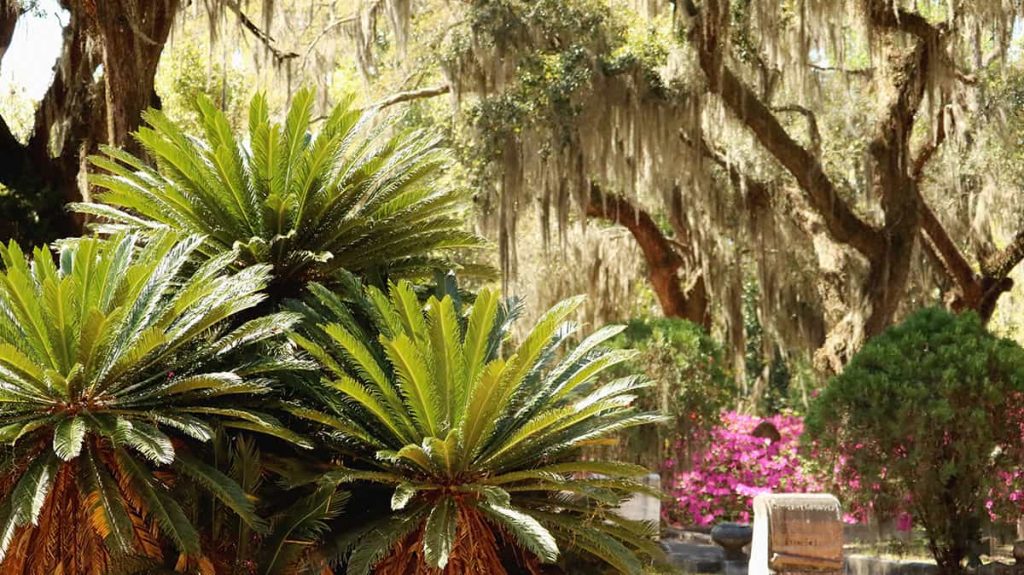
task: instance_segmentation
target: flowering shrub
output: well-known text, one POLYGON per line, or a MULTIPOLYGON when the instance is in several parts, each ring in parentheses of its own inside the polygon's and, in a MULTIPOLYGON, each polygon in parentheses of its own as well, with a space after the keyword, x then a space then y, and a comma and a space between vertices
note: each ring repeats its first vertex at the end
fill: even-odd
MULTIPOLYGON (((690 471, 676 473, 667 486, 673 501, 665 507, 665 520, 679 524, 707 526, 723 521, 750 522, 753 496, 769 492, 834 492, 844 500, 844 521, 848 523, 866 522, 869 516, 892 518, 896 530, 908 531, 913 527, 912 502, 908 499, 898 500, 888 507, 875 500, 860 501, 848 496, 862 489, 860 476, 844 454, 827 468, 797 453, 804 427, 802 416, 794 415, 778 415, 767 419, 725 411, 720 418, 720 424, 709 431, 705 450, 691 458, 690 471), (763 422, 770 422, 780 433, 781 439, 776 442, 752 436, 753 432, 763 422)), ((1013 521, 1024 513, 1024 469, 998 472, 998 480, 985 501, 985 507, 990 521, 1013 521)), ((678 462, 669 458, 663 465, 669 469, 676 468, 678 462)))
POLYGON ((1024 455, 1021 443, 1024 415, 1019 408, 1024 397, 1024 350, 1018 344, 988 332, 980 318, 973 313, 953 314, 939 308, 927 308, 911 314, 906 320, 870 340, 812 404, 807 419, 808 432, 822 458, 843 459, 843 466, 855 470, 861 482, 848 495, 888 510, 908 505, 914 521, 925 529, 941 573, 959 572, 961 563, 980 538, 982 525, 997 511, 995 500, 1008 501, 1015 482, 1013 475, 1024 455))
MULTIPOLYGON (((803 419, 795 415, 778 415, 768 418, 755 417, 732 412, 724 412, 721 417, 721 424, 711 430, 705 449, 693 456, 691 470, 676 474, 668 489, 675 503, 665 506, 668 521, 691 525, 708 525, 725 520, 750 522, 753 496, 768 492, 813 492, 822 490, 822 482, 807 471, 807 467, 798 452, 803 426, 803 419), (766 437, 754 437, 753 432, 763 422, 769 422, 777 429, 781 437, 778 442, 766 437)), ((666 461, 666 466, 675 466, 675 461, 666 461)))

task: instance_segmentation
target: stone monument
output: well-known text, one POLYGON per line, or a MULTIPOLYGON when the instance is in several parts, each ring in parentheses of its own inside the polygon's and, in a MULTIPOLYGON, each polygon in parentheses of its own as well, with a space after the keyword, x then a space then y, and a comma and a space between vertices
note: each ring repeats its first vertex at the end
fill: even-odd
MULTIPOLYGON (((649 493, 636 493, 619 507, 619 514, 628 519, 652 522, 658 524, 661 519, 661 501, 658 497, 649 493)), ((660 476, 654 472, 641 479, 642 483, 653 492, 660 492, 660 476)))
POLYGON ((839 501, 830 494, 765 494, 755 497, 753 504, 754 512, 754 522, 749 569, 749 575, 790 574, 840 574, 843 570, 843 535, 842 512, 839 501))

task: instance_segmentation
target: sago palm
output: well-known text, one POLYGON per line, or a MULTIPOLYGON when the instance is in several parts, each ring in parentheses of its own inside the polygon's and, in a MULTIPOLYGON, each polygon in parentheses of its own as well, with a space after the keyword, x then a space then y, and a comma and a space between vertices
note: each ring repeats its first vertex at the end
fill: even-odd
POLYGON ((248 139, 237 140, 224 113, 202 98, 197 105, 204 135, 193 138, 159 111, 151 110, 143 115, 147 124, 135 135, 156 167, 119 149, 107 148, 91 161, 105 172, 90 179, 102 191, 96 198, 99 203, 76 205, 76 210, 101 217, 100 231, 171 229, 207 237, 202 250, 211 256, 236 250, 239 265, 264 263, 273 265, 274 287, 292 295, 309 280, 326 281, 336 269, 396 278, 429 275, 436 269, 451 269, 453 250, 479 247, 483 240, 464 229, 467 197, 443 176, 449 156, 438 144, 438 137, 423 131, 400 131, 396 126, 376 121, 374 112, 353 107, 351 98, 337 105, 317 130, 311 118, 314 94, 306 89, 295 94, 283 125, 271 121, 265 98, 257 94, 250 103, 248 139))
POLYGON ((64 243, 55 258, 45 247, 28 257, 14 244, 0 248, 4 268, 0 275, 0 438, 6 445, 0 453, 0 572, 35 574, 109 573, 132 557, 206 565, 200 534, 171 492, 178 483, 196 483, 256 529, 263 527, 249 496, 223 473, 202 462, 193 447, 211 438, 216 428, 225 427, 265 433, 291 441, 302 441, 267 414, 248 408, 253 396, 268 391, 268 374, 292 366, 275 340, 294 320, 291 314, 275 314, 228 328, 233 317, 261 301, 270 266, 252 266, 235 274, 224 273, 230 258, 212 258, 199 265, 192 256, 203 240, 158 234, 139 247, 139 237, 122 236, 104 240, 85 238, 64 243))
POLYGON ((323 365, 327 375, 316 392, 322 405, 320 412, 294 410, 331 427, 335 435, 363 454, 324 479, 384 485, 393 490, 390 515, 352 531, 335 545, 351 573, 505 573, 499 551, 511 548, 523 563, 554 562, 563 548, 591 553, 626 574, 641 571, 639 555, 655 553, 650 540, 654 526, 624 519, 614 512, 624 498, 644 488, 637 480, 647 470, 620 462, 580 460, 580 448, 623 429, 659 420, 658 416, 631 409, 632 394, 647 383, 637 376, 608 381, 599 378, 604 370, 631 357, 631 351, 602 351, 600 344, 620 331, 619 327, 603 328, 563 354, 558 354, 576 328, 567 319, 581 300, 568 300, 550 310, 518 347, 504 349, 513 312, 493 290, 480 291, 471 307, 464 310, 456 292, 421 302, 410 282, 391 284, 389 296, 371 286, 362 297, 355 287, 342 297, 315 285, 311 287, 319 301, 306 306, 306 313, 319 318, 318 326, 293 337, 298 344, 323 365))

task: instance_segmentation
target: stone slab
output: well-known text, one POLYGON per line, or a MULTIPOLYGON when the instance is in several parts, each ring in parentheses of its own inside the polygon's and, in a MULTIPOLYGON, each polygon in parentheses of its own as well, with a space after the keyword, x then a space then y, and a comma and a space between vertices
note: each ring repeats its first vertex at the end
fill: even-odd
POLYGON ((703 574, 714 573, 723 573, 725 562, 722 550, 718 546, 678 541, 662 541, 662 545, 671 564, 681 568, 687 573, 699 573, 703 574))
POLYGON ((845 558, 844 575, 935 575, 938 567, 932 563, 909 561, 889 560, 867 555, 850 555, 845 558))
POLYGON ((843 545, 844 541, 841 506, 834 496, 826 494, 763 494, 754 498, 754 528, 749 571, 750 575, 770 575, 778 573, 794 574, 803 573, 841 573, 843 569, 843 545))

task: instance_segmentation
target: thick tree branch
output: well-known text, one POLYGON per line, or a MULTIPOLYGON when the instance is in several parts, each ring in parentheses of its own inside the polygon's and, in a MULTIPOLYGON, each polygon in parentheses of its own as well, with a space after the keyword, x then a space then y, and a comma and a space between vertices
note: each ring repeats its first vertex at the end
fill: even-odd
MULTIPOLYGON (((883 170, 880 185, 883 196, 889 196, 888 202, 898 204, 890 207, 898 209, 911 207, 912 199, 907 196, 915 196, 919 162, 922 169, 935 149, 920 155, 908 174, 907 165, 910 137, 916 115, 924 95, 928 76, 936 62, 945 42, 945 26, 934 26, 919 14, 901 9, 895 9, 887 0, 868 0, 868 14, 872 24, 880 28, 909 33, 921 39, 915 48, 905 56, 895 73, 896 96, 890 104, 878 127, 876 136, 869 145, 869 150, 879 165, 888 169, 883 170), (886 177, 891 177, 894 181, 887 181, 886 177), (907 182, 908 176, 913 181, 907 182)), ((942 143, 938 140, 935 147, 942 143)))
POLYGON ((122 0, 85 3, 61 0, 61 4, 70 14, 63 32, 63 48, 52 82, 37 108, 31 135, 26 146, 15 148, 6 125, 0 125, 0 178, 33 203, 32 208, 48 225, 42 234, 75 235, 80 232, 82 222, 64 210, 64 203, 87 198, 88 187, 84 177, 89 157, 102 144, 132 146, 129 134, 138 127, 142 111, 152 103, 154 76, 161 52, 178 9, 178 0, 122 0))
MULTIPOLYGON (((981 261, 981 274, 976 274, 968 261, 929 206, 919 198, 917 210, 920 216, 922 229, 947 273, 956 284, 959 292, 951 303, 953 309, 974 309, 986 320, 991 316, 1000 295, 1011 288, 1014 283, 1007 276, 1024 257, 1024 230, 1019 231, 1009 246, 981 261)), ((973 79, 959 72, 946 58, 943 51, 949 27, 943 24, 936 26, 917 14, 901 11, 894 17, 890 6, 883 9, 884 2, 876 1, 872 4, 871 16, 877 25, 891 27, 919 37, 921 41, 915 54, 917 61, 909 66, 897 100, 890 113, 892 117, 900 116, 899 121, 905 127, 903 132, 894 134, 895 138, 908 141, 913 117, 916 113, 922 99, 930 66, 947 65, 962 82, 970 83, 973 79)), ((915 193, 928 163, 947 138, 944 107, 940 110, 934 139, 920 150, 912 162, 911 177, 915 193)))
MULTIPOLYGON (((829 234, 834 240, 852 246, 869 260, 869 275, 862 289, 870 305, 870 314, 864 324, 864 332, 869 336, 879 332, 888 324, 905 291, 916 238, 921 229, 921 198, 917 187, 918 173, 915 158, 923 167, 934 150, 927 150, 918 158, 911 157, 909 144, 916 117, 926 89, 926 81, 935 66, 945 66, 944 46, 947 36, 947 25, 933 25, 919 14, 894 7, 886 0, 862 0, 872 27, 894 33, 907 33, 919 39, 894 70, 892 98, 868 147, 875 168, 873 185, 880 199, 884 220, 883 227, 878 229, 863 221, 843 200, 814 153, 797 143, 784 128, 770 108, 770 103, 759 100, 756 95, 731 69, 724 55, 729 0, 705 0, 699 10, 692 0, 681 0, 684 10, 690 18, 689 38, 695 48, 710 91, 720 97, 726 108, 752 131, 759 142, 796 180, 812 209, 821 216, 829 234)), ((802 113, 794 108, 786 111, 802 113)))
MULTIPOLYGON (((956 285, 962 299, 973 300, 980 296, 980 288, 979 281, 966 258, 945 229, 930 206, 922 199, 919 206, 921 218, 922 232, 926 240, 926 245, 932 249, 932 259, 938 261, 943 269, 956 285)), ((946 137, 944 110, 938 114, 936 136, 919 151, 913 162, 912 177, 919 185, 923 177, 925 167, 944 142, 946 137)))
POLYGON ((0 183, 13 188, 19 184, 23 176, 27 159, 26 149, 14 136, 4 119, 0 116, 0 183))
MULTIPOLYGON (((1009 274, 1024 258, 1024 229, 1020 230, 1007 247, 980 260, 981 274, 975 273, 970 263, 942 225, 933 210, 922 200, 920 208, 921 212, 922 230, 929 246, 933 249, 932 257, 955 283, 957 290, 949 303, 954 310, 973 309, 986 321, 991 317, 999 297, 1014 286, 1009 274)), ((941 122, 935 139, 919 152, 914 165, 915 178, 920 179, 925 165, 945 139, 946 130, 941 122)))
MULTIPOLYGON (((836 241, 849 245, 870 259, 881 257, 884 246, 876 229, 859 218, 840 196, 835 185, 826 174, 820 161, 816 156, 793 139, 767 106, 757 96, 722 60, 722 47, 716 44, 719 33, 706 23, 707 15, 698 10, 691 0, 684 0, 684 6, 695 23, 690 29, 690 40, 698 47, 699 60, 710 90, 719 96, 727 109, 750 129, 761 144, 796 180, 811 206, 822 216, 831 235, 836 241)), ((708 0, 704 9, 718 8, 717 0, 708 0)), ((710 11, 713 20, 720 20, 723 16, 710 11)))
MULTIPOLYGON (((4 119, 0 115, 0 182, 11 184, 12 182, 4 180, 13 179, 14 164, 21 165, 24 149, 14 136, 4 119)), ((16 0, 0 0, 0 62, 3 57, 13 38, 13 34, 20 14, 16 0)))
POLYGON ((1004 278, 1011 272, 1014 267, 1024 259, 1024 229, 1018 231, 1013 240, 1004 249, 997 252, 982 260, 981 268, 985 276, 995 278, 1004 278))
POLYGON ((0 60, 1 62, 13 38, 13 35, 20 13, 17 0, 0 0, 0 60))
POLYGON ((592 186, 591 193, 585 212, 588 217, 598 218, 621 225, 630 231, 644 255, 649 271, 649 280, 665 315, 669 317, 679 317, 707 326, 710 319, 707 307, 707 293, 701 276, 687 295, 683 292, 678 271, 685 265, 683 259, 675 250, 672 243, 662 232, 650 214, 631 203, 628 199, 616 194, 602 193, 598 186, 592 186))
POLYGON ((947 272, 966 297, 973 297, 968 292, 974 291, 977 281, 975 274, 969 263, 944 228, 934 212, 925 202, 921 202, 920 208, 922 227, 942 261, 947 272))
MULTIPOLYGON (((957 290, 949 305, 954 309, 975 309, 984 320, 990 318, 1000 295, 1012 288, 1013 282, 1007 276, 1024 258, 1024 229, 1020 230, 1008 246, 980 261, 981 274, 976 273, 963 253, 949 235, 934 212, 922 199, 920 208, 921 212, 922 231, 929 247, 933 250, 930 255, 955 283, 957 290)), ((923 170, 928 161, 945 140, 946 132, 941 116, 935 139, 920 151, 914 162, 914 177, 919 181, 923 175, 923 170)))

